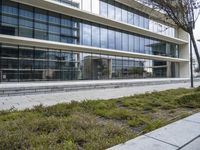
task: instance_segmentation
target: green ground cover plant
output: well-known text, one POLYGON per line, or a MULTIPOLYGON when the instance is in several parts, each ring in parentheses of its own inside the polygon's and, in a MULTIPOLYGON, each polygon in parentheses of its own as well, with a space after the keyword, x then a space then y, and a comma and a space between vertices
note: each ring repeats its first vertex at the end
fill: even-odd
POLYGON ((190 115, 200 111, 200 88, 192 89, 184 89, 170 90, 143 94, 116 99, 106 100, 89 100, 78 103, 74 101, 68 104, 60 104, 49 107, 37 106, 33 109, 27 109, 23 111, 12 110, 0 112, 0 149, 4 150, 7 149, 34 149, 41 150, 45 149, 66 150, 99 150, 108 148, 120 143, 126 142, 126 141, 153 130, 190 115))

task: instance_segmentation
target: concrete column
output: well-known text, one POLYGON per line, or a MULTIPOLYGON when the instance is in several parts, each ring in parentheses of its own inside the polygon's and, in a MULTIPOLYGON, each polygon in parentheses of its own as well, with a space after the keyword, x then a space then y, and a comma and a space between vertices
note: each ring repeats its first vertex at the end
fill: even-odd
POLYGON ((189 45, 190 47, 189 43, 190 37, 189 39, 189 34, 181 29, 178 29, 178 38, 185 40, 189 41, 188 42, 188 44, 186 44, 180 45, 179 49, 180 49, 179 53, 179 57, 182 58, 186 59, 189 61, 187 62, 182 62, 181 61, 180 66, 179 69, 180 67, 179 75, 180 73, 180 78, 189 78, 190 76, 190 70, 189 53, 190 55, 189 50, 189 45))
POLYGON ((167 76, 168 78, 172 77, 171 66, 171 62, 167 62, 167 76))

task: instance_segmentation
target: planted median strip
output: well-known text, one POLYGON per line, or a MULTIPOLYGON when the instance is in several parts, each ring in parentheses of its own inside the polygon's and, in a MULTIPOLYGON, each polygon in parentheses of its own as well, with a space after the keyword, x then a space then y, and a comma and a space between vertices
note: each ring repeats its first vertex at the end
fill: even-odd
POLYGON ((126 141, 143 134, 190 115, 200 111, 200 88, 194 89, 183 89, 171 90, 160 92, 156 92, 116 99, 106 100, 86 101, 79 103, 77 102, 73 102, 69 104, 60 104, 49 107, 38 106, 31 110, 17 111, 6 111, 0 112, 0 149, 71 149, 104 149, 126 141))

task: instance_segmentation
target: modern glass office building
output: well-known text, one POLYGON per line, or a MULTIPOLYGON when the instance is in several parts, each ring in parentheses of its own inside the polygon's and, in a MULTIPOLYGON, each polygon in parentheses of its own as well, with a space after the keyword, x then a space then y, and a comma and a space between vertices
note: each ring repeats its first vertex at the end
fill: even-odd
POLYGON ((149 13, 147 5, 142 7, 141 4, 133 0, 132 2, 123 0, 42 0, 0 0, 0 62, 0 82, 11 82, 15 81, 20 82, 24 81, 81 80, 119 79, 157 78, 184 78, 189 76, 188 45, 188 36, 185 32, 178 28, 171 22, 165 19, 159 20, 155 18, 158 14, 163 15, 157 11, 149 13))

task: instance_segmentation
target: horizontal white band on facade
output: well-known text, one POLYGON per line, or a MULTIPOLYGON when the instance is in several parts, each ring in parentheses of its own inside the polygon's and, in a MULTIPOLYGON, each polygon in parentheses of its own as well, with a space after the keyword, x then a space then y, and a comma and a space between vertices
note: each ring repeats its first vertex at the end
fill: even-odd
POLYGON ((149 30, 132 25, 126 23, 120 22, 110 19, 104 17, 76 8, 71 7, 61 3, 55 1, 45 0, 11 0, 20 3, 29 5, 40 8, 59 13, 73 17, 97 23, 108 26, 112 27, 126 31, 133 33, 139 34, 145 36, 158 39, 169 42, 177 44, 188 44, 188 41, 183 40, 178 38, 170 37, 157 33, 153 32, 149 30))
POLYGON ((79 45, 63 43, 36 39, 21 37, 8 35, 4 35, 0 34, 0 43, 12 44, 16 45, 29 46, 44 48, 54 49, 58 49, 62 50, 79 52, 90 53, 106 55, 116 56, 134 58, 146 59, 155 60, 165 61, 176 62, 189 62, 189 60, 185 59, 169 57, 154 55, 145 54, 139 53, 128 52, 119 50, 108 49, 92 47, 88 46, 79 45))

